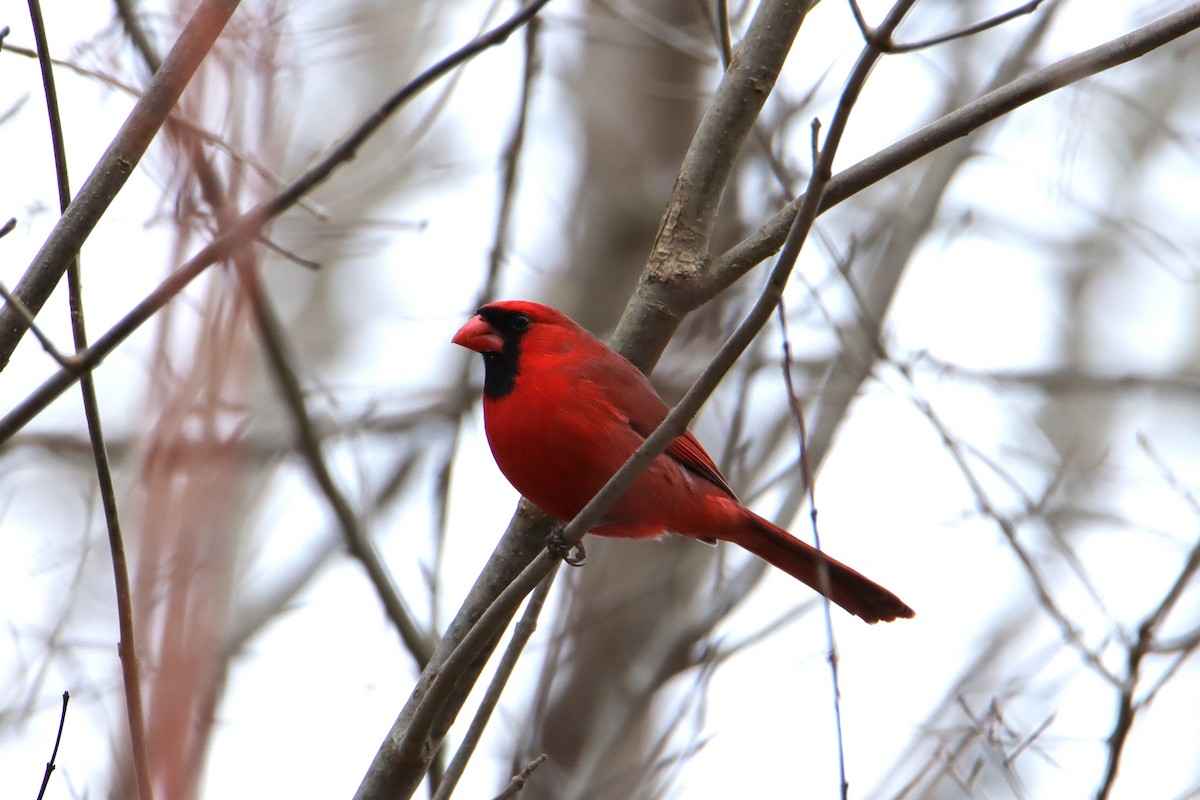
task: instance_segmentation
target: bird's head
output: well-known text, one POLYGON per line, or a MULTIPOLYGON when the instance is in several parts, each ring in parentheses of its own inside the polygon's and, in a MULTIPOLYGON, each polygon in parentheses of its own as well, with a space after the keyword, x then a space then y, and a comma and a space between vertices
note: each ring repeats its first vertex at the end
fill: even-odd
POLYGON ((503 301, 484 305, 456 333, 451 342, 483 354, 486 369, 484 390, 487 397, 495 399, 511 393, 521 366, 521 356, 566 351, 576 342, 592 340, 591 336, 565 315, 551 307, 528 301, 503 301))

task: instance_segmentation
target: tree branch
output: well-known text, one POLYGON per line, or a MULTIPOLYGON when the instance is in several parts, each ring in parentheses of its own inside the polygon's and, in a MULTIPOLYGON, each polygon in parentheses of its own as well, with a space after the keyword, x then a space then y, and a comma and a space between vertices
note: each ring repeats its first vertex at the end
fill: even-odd
MULTIPOLYGON (((126 181, 176 104, 183 91, 237 7, 240 0, 203 0, 184 28, 171 51, 113 140, 12 292, 35 315, 39 312, 67 268, 126 181)), ((0 311, 0 372, 6 367, 13 352, 29 327, 22 316, 6 304, 0 311)))
MULTIPOLYGON (((951 142, 1038 98, 1101 72, 1137 59, 1156 49, 1193 31, 1200 27, 1200 3, 1195 3, 1132 32, 1051 65, 987 93, 840 173, 831 180, 820 209, 821 213, 951 142)), ((780 248, 791 222, 805 198, 799 196, 757 232, 715 259, 708 274, 710 296, 723 290, 780 248)))
MULTIPOLYGON (((509 35, 528 22, 550 0, 534 0, 502 23, 432 65, 390 97, 323 159, 277 194, 244 214, 172 274, 80 355, 76 371, 59 370, 0 421, 0 442, 6 441, 75 382, 78 370, 92 369, 207 268, 259 236, 264 225, 296 204, 310 191, 323 182, 342 164, 353 159, 360 147, 396 112, 437 80, 485 50, 503 43, 509 35)), ((19 331, 6 351, 4 309, 0 311, 0 363, 4 363, 24 330, 19 331)), ((68 234, 52 234, 42 252, 57 252, 71 246, 58 241, 68 234)), ((81 204, 87 183, 70 207, 81 204)), ((169 64, 175 51, 163 63, 169 64)), ((77 244, 67 255, 78 251, 77 244)), ((126 173, 133 165, 125 163, 126 173)), ((55 231, 63 227, 61 220, 55 231)))
POLYGON ((645 372, 650 372, 682 316, 712 297, 698 277, 706 270, 711 237, 724 191, 739 153, 773 88, 811 4, 808 0, 774 0, 760 4, 745 36, 736 49, 711 104, 701 120, 683 160, 663 214, 658 233, 637 288, 638 302, 629 304, 612 338, 613 347, 645 372), (645 337, 646 330, 654 330, 654 336, 645 337))
MULTIPOLYGON (((92 373, 88 371, 80 375, 81 395, 109 542, 115 589, 119 633, 118 650, 122 673, 127 722, 138 795, 142 800, 153 800, 154 795, 146 735, 140 672, 126 550, 118 510, 113 476, 102 425, 98 398, 92 373)), ((71 195, 64 134, 46 33, 39 0, 28 0, 48 114, 61 214, 66 215, 71 201, 71 195)), ((68 276, 70 319, 76 355, 87 347, 80 258, 77 252, 67 260, 66 270, 68 276)), ((29 313, 18 300, 14 305, 20 312, 29 313)))

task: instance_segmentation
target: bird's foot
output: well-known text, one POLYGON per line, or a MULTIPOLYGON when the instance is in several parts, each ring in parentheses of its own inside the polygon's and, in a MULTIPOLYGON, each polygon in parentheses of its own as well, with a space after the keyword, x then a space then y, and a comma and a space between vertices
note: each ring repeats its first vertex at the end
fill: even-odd
POLYGON ((547 538, 546 546, 550 553, 560 558, 569 565, 575 567, 583 566, 586 558, 586 551, 584 546, 581 542, 573 547, 564 540, 563 535, 565 527, 561 524, 557 524, 547 538))

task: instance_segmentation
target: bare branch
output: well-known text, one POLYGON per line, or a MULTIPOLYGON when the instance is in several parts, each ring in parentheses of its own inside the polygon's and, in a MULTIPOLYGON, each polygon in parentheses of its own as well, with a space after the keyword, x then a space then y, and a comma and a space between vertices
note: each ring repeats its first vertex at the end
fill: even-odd
POLYGON ((429 663, 433 650, 429 636, 412 617, 382 559, 361 527, 357 516, 339 488, 325 460, 317 433, 307 411, 299 379, 287 353, 282 328, 252 269, 239 269, 239 276, 249 299, 268 365, 292 420, 300 452, 313 478, 335 515, 349 551, 363 566, 389 617, 396 626, 406 647, 422 669, 429 663))
MULTIPOLYGON (((326 179, 341 165, 352 159, 360 147, 393 115, 408 102, 439 79, 485 50, 503 43, 511 33, 527 23, 550 0, 534 0, 502 23, 432 65, 390 97, 322 160, 278 194, 247 212, 229 225, 226 230, 180 267, 85 351, 80 358, 80 370, 93 368, 208 267, 225 258, 258 235, 265 224, 293 206, 306 194, 326 179)), ((61 369, 0 421, 0 442, 7 440, 71 385, 77 377, 61 369)), ((60 242, 64 235, 52 234, 43 252, 65 247, 73 254, 78 246, 60 242)), ((0 310, 0 357, 5 353, 3 314, 0 310)), ((86 184, 70 207, 79 206, 90 184, 86 184)), ((9 354, 24 330, 18 330, 9 350, 9 354)), ((55 230, 64 229, 61 221, 55 230)), ((165 63, 171 62, 174 50, 165 63)))
POLYGON ((889 54, 898 54, 916 51, 974 35, 999 26, 1017 17, 1033 13, 1045 0, 1031 0, 1019 6, 963 28, 910 43, 897 43, 888 38, 881 37, 877 30, 868 24, 856 0, 848 0, 856 24, 865 41, 873 43, 889 54))
POLYGON ((905 53, 927 48, 962 38, 966 38, 999 26, 1015 18, 1035 12, 1045 0, 1031 0, 1019 6, 963 28, 911 43, 893 43, 891 53, 905 53))
MULTIPOLYGON (((974 131, 1025 104, 1078 81, 1134 60, 1197 29, 1200 25, 1200 2, 1186 7, 1116 39, 1067 58, 987 93, 840 173, 831 180, 821 206, 823 212, 945 145, 974 131)), ((732 283, 777 250, 782 244, 793 219, 804 199, 799 196, 756 233, 714 259, 709 272, 714 294, 732 283)))
POLYGON ((518 773, 512 777, 507 787, 493 799, 496 800, 509 800, 517 796, 529 778, 533 773, 547 758, 546 754, 541 754, 532 760, 518 773))
MULTIPOLYGON (((1171 665, 1141 701, 1135 701, 1135 693, 1141 678, 1141 667, 1146 656, 1157 652, 1156 641, 1158 628, 1173 608, 1184 590, 1200 570, 1200 540, 1196 540, 1178 574, 1161 600, 1138 626, 1136 639, 1128 645, 1126 655, 1126 672, 1120 685, 1114 723, 1107 739, 1107 759, 1104 774, 1096 794, 1097 800, 1106 800, 1114 787, 1121 758, 1137 715, 1190 655, 1200 643, 1200 638, 1188 643, 1174 659, 1171 665)), ((1168 483, 1180 493, 1200 519, 1200 502, 1187 490, 1183 488, 1178 478, 1153 449, 1145 436, 1139 436, 1139 444, 1164 474, 1168 483)))
POLYGON ((532 593, 523 615, 515 627, 509 644, 505 651, 458 750, 448 766, 431 800, 449 800, 471 757, 525 647, 537 627, 537 620, 558 572, 551 572, 532 593))
POLYGON ((41 786, 36 800, 41 800, 43 798, 51 776, 55 768, 55 763, 61 740, 70 697, 69 691, 64 691, 62 695, 62 701, 59 724, 51 756, 47 762, 41 786))
MULTIPOLYGON (((238 0, 204 0, 190 18, 160 70, 156 74, 74 200, 69 206, 13 291, 34 314, 39 312, 66 269, 144 154, 154 136, 164 123, 186 86, 238 5, 238 0)), ((6 305, 0 312, 0 371, 5 367, 27 327, 21 316, 6 305)))
POLYGON ((682 315, 711 298, 694 278, 706 268, 709 247, 719 205, 736 157, 777 80, 785 59, 810 7, 808 0, 776 0, 761 3, 695 134, 683 160, 638 289, 642 302, 629 305, 612 339, 615 348, 645 372, 650 371, 682 315), (634 335, 634 331, 656 330, 655 336, 634 335))
MULTIPOLYGON (((75 370, 73 356, 65 355, 55 346, 49 336, 43 332, 36 323, 34 315, 21 300, 12 294, 4 285, 0 282, 0 296, 11 309, 19 316, 47 354, 64 369, 75 370)), ((15 223, 14 219, 9 223, 15 223)))
POLYGON ((1056 602, 1033 557, 1021 542, 1015 524, 993 504, 979 479, 965 457, 962 447, 928 402, 919 398, 914 398, 914 402, 938 433, 972 493, 981 512, 998 526, 1027 574, 1041 605, 1059 628, 1065 641, 1075 648, 1096 673, 1113 686, 1119 686, 1122 682, 1103 662, 1098 652, 1087 646, 1077 628, 1056 602))
MULTIPOLYGON (((121 663, 126 713, 138 793, 141 800, 153 800, 154 795, 146 736, 140 669, 137 655, 136 636, 126 553, 117 504, 114 482, 106 445, 93 374, 87 371, 80 375, 80 388, 109 541, 114 578, 120 636, 118 648, 121 663)), ((66 157, 66 147, 46 32, 39 0, 29 0, 29 4, 50 127, 60 209, 65 216, 72 201, 66 157)), ((80 260, 77 248, 66 264, 71 324, 77 357, 87 346, 80 260)), ((22 302, 19 311, 29 313, 22 302)), ((64 694, 64 716, 67 700, 64 694)))

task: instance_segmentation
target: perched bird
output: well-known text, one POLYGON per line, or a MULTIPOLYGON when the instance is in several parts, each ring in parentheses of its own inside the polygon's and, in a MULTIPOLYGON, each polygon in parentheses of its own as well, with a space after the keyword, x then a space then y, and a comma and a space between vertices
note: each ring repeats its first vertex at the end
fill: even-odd
MULTIPOLYGON (((483 407, 486 434, 497 465, 513 486, 534 504, 561 522, 572 520, 665 417, 669 408, 638 369, 556 309, 528 301, 507 301, 485 305, 453 336, 454 343, 482 354, 485 366, 483 407)), ((643 472, 590 533, 601 536, 636 539, 657 538, 668 531, 706 541, 719 540, 735 543, 822 593, 839 606, 871 623, 915 616, 913 610, 891 592, 807 544, 742 505, 700 442, 689 432, 680 436, 643 472)))

